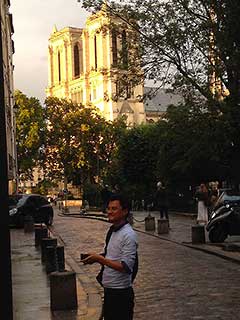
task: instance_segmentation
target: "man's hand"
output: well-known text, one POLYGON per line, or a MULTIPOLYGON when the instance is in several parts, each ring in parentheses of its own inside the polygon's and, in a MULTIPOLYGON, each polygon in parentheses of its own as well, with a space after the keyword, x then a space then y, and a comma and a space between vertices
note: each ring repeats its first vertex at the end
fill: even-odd
POLYGON ((102 255, 94 253, 88 253, 89 256, 86 258, 80 261, 81 262, 83 262, 85 264, 92 264, 97 262, 101 264, 103 264, 104 257, 102 255))
POLYGON ((126 270, 124 266, 121 262, 117 261, 115 261, 105 258, 103 255, 94 253, 88 253, 89 256, 86 258, 79 261, 85 264, 90 264, 97 263, 95 262, 102 264, 100 265, 105 265, 120 272, 126 272, 126 270))

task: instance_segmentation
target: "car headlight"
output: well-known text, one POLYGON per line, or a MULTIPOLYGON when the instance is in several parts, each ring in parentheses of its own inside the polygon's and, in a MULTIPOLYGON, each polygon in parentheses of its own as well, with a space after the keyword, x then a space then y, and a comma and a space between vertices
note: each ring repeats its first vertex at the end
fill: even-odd
POLYGON ((17 208, 14 208, 9 211, 9 215, 12 216, 16 214, 18 210, 17 208))

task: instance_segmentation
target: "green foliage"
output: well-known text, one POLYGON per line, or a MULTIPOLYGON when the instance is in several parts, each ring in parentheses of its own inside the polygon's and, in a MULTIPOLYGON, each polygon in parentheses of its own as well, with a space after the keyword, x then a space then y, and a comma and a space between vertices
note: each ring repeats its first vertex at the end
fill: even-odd
MULTIPOLYGON (((229 1, 223 0, 216 1, 210 0, 183 0, 175 1, 137 0, 127 1, 110 0, 101 8, 111 15, 115 16, 133 28, 139 34, 142 65, 146 79, 152 79, 176 93, 180 92, 185 99, 185 105, 178 108, 173 107, 168 111, 166 124, 159 124, 165 131, 160 130, 158 155, 155 175, 173 184, 197 183, 202 180, 215 179, 227 179, 239 184, 240 176, 238 165, 240 158, 240 142, 239 138, 240 130, 240 39, 239 35, 240 23, 240 2, 236 0, 229 1)), ((114 164, 120 168, 122 176, 126 175, 132 183, 136 184, 137 176, 133 169, 135 165, 141 181, 148 181, 148 177, 143 168, 148 172, 146 153, 151 159, 143 132, 130 132, 129 137, 129 144, 124 139, 127 149, 120 147, 122 153, 114 164), (130 152, 141 158, 138 163, 130 152), (142 153, 138 153, 137 143, 142 153)), ((103 2, 98 0, 82 0, 82 5, 91 11, 99 10, 103 2)), ((129 48, 131 48, 131 41, 128 42, 129 48)), ((148 166, 152 169, 151 160, 148 166)))
POLYGON ((125 123, 120 119, 113 122, 108 122, 103 118, 95 107, 79 105, 68 101, 64 99, 60 99, 52 97, 46 99, 46 113, 48 124, 48 129, 47 140, 45 149, 46 161, 46 166, 49 176, 54 177, 67 177, 69 183, 71 181, 78 185, 89 181, 94 182, 96 177, 104 174, 104 170, 111 162, 112 156, 117 138, 121 135, 121 131, 125 129, 125 123))
POLYGON ((46 125, 44 117, 44 110, 40 103, 36 98, 32 97, 28 97, 20 91, 18 89, 15 93, 15 102, 17 107, 16 118, 16 138, 17 144, 18 166, 20 175, 22 180, 26 180, 31 177, 33 167, 37 165, 41 159, 41 154, 40 150, 44 143, 45 133, 46 129, 46 125))
POLYGON ((178 185, 180 183, 188 185, 195 185, 202 181, 206 181, 221 180, 226 178, 229 169, 227 161, 228 139, 229 128, 228 123, 224 121, 223 117, 212 114, 204 110, 197 108, 192 108, 189 106, 183 106, 175 107, 173 106, 168 109, 166 129, 164 142, 159 155, 159 164, 158 162, 159 171, 167 172, 169 183, 178 185))
POLYGON ((53 182, 45 179, 41 181, 37 184, 37 185, 34 190, 35 193, 39 194, 46 195, 48 194, 48 190, 53 187, 56 187, 56 184, 53 182))
POLYGON ((101 195, 99 185, 95 184, 87 183, 84 185, 83 192, 83 200, 87 200, 90 206, 93 207, 98 207, 98 209, 101 205, 101 195))
MULTIPOLYGON (((219 105, 219 90, 212 94, 210 83, 213 79, 220 80, 223 85, 229 92, 235 104, 239 103, 240 93, 240 72, 240 52, 239 48, 240 42, 238 34, 240 23, 238 17, 240 13, 240 4, 238 0, 228 1, 198 0, 190 1, 182 0, 176 1, 134 0, 130 2, 126 0, 119 1, 115 0, 110 0, 102 7, 108 14, 119 18, 139 34, 141 59, 145 77, 157 81, 162 85, 178 90, 188 99, 194 100, 207 99, 210 104, 216 107, 219 105)), ((83 7, 92 11, 100 10, 103 1, 95 0, 81 0, 83 7)), ((128 45, 132 47, 130 38, 128 45)))

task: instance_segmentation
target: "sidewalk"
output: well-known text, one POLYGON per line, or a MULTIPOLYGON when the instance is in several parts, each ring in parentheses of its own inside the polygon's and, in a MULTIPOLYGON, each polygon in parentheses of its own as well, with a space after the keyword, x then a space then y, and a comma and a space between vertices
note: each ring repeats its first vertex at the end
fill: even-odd
MULTIPOLYGON (((90 283, 87 284, 88 292, 85 291, 78 280, 77 282, 78 310, 57 311, 51 312, 50 305, 50 284, 49 277, 45 271, 45 268, 41 261, 41 253, 39 249, 35 247, 34 241, 34 233, 24 233, 23 229, 11 229, 11 245, 12 267, 13 306, 13 310, 14 320, 33 320, 36 318, 39 320, 98 320, 101 310, 101 303, 99 294, 90 283)), ((81 277, 81 281, 88 281, 84 279, 85 275, 79 273, 78 266, 65 254, 65 266, 66 270, 74 270, 77 275, 81 277)))
MULTIPOLYGON (((168 234, 163 234, 159 235, 156 228, 155 232, 153 231, 146 231, 153 236, 182 245, 211 254, 221 257, 227 260, 233 261, 240 264, 240 236, 232 236, 227 238, 224 243, 218 244, 209 243, 208 234, 205 229, 205 236, 206 244, 192 244, 192 237, 191 230, 192 226, 196 224, 196 214, 185 214, 173 212, 170 212, 169 216, 170 224, 170 230, 168 234)), ((141 232, 145 232, 145 225, 143 221, 147 214, 146 212, 134 212, 134 227, 137 231, 141 232)), ((151 212, 151 216, 155 217, 155 220, 159 219, 159 213, 155 211, 151 212)))
MULTIPOLYGON (((101 312, 101 294, 97 285, 88 279, 88 275, 83 273, 76 262, 65 252, 65 259, 66 269, 75 271, 78 279, 77 284, 78 309, 73 311, 59 311, 51 312, 50 307, 50 290, 49 277, 44 270, 44 266, 41 262, 41 251, 34 246, 34 233, 24 233, 24 229, 11 229, 12 272, 13 292, 14 320, 34 320, 35 316, 39 320, 98 320, 101 312)), ((240 263, 240 252, 224 251, 221 245, 214 245, 209 243, 206 234, 206 244, 193 245, 191 242, 191 226, 195 224, 195 215, 183 217, 180 215, 171 213, 170 216, 170 225, 171 229, 169 234, 158 235, 156 231, 148 231, 149 236, 154 236, 166 241, 171 241, 178 244, 187 246, 213 254, 235 262, 240 263)), ((144 218, 149 214, 146 212, 134 212, 134 228, 139 232, 145 232, 144 218)), ((235 245, 240 246, 240 237, 231 237, 225 241, 224 246, 235 245)), ((151 215, 158 219, 160 214, 156 212, 151 212, 151 215)), ((61 236, 57 238, 61 243, 61 236)))

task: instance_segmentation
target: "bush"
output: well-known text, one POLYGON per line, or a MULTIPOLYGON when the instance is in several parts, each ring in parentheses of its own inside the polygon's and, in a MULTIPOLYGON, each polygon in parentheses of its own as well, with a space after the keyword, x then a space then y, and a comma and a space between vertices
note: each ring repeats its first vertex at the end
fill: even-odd
POLYGON ((89 206, 98 207, 102 206, 101 205, 101 197, 99 185, 95 184, 87 183, 89 184, 85 184, 83 188, 83 200, 87 200, 89 204, 89 206))

